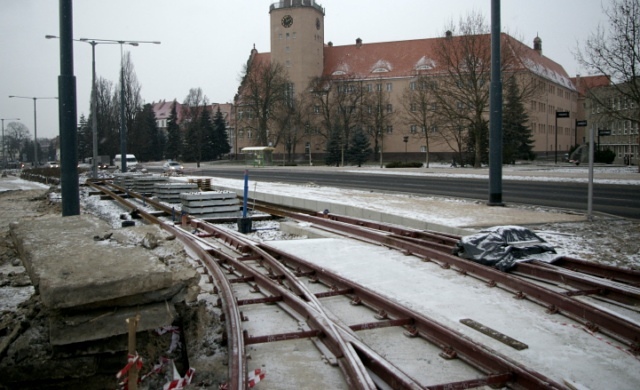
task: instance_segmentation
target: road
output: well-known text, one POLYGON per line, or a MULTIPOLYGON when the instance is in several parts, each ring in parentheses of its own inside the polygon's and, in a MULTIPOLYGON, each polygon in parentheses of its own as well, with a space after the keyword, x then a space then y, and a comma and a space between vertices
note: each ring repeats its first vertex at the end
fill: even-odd
MULTIPOLYGON (((278 168, 250 169, 250 178, 255 181, 276 182, 300 184, 312 182, 317 185, 366 190, 387 191, 391 192, 456 197, 488 201, 488 179, 475 179, 463 177, 430 177, 426 175, 409 175, 395 174, 391 175, 325 170, 310 170, 278 168)), ((503 202, 510 204, 525 204, 576 210, 582 212, 587 212, 587 183, 581 183, 550 181, 532 181, 503 180, 503 202)), ((594 184, 593 211, 628 218, 640 220, 640 196, 638 196, 638 186, 628 185, 600 184, 594 184)), ((242 180, 244 170, 236 167, 205 167, 198 171, 201 175, 242 180)))

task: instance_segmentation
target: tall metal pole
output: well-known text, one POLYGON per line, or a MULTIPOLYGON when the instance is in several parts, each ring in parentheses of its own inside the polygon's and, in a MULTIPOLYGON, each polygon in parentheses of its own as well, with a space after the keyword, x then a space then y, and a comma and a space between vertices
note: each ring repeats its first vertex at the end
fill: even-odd
POLYGON ((36 167, 38 162, 37 149, 38 145, 37 138, 37 107, 36 100, 41 99, 59 99, 56 97, 31 97, 23 96, 9 95, 9 98, 15 98, 32 99, 34 103, 34 155, 33 166, 36 167))
POLYGON ((97 172, 97 157, 98 153, 97 136, 97 102, 96 79, 96 72, 95 49, 96 43, 97 42, 93 41, 88 43, 90 43, 92 47, 92 136, 93 148, 92 171, 92 176, 95 180, 98 177, 97 172))
POLYGON ((61 169, 62 217, 80 215, 79 188, 77 138, 77 116, 76 83, 73 67, 73 15, 72 0, 59 0, 60 36, 60 74, 58 78, 59 98, 59 113, 61 169))
POLYGON ((491 0, 491 76, 490 99, 490 143, 489 147, 490 151, 489 184, 489 206, 504 206, 502 199, 502 90, 500 50, 500 34, 501 30, 500 5, 500 0, 491 0))
POLYGON ((38 162, 38 156, 37 149, 38 151, 37 145, 38 147, 37 136, 37 111, 36 104, 37 98, 33 96, 34 110, 34 165, 32 166, 36 167, 39 165, 38 162))
POLYGON ((593 185, 594 153, 594 136, 595 126, 592 125, 589 134, 589 158, 588 181, 588 212, 587 216, 589 222, 593 221, 593 185))
POLYGON ((123 173, 127 172, 126 149, 126 133, 125 112, 124 71, 123 45, 123 41, 120 46, 121 48, 121 65, 120 80, 121 84, 120 99, 120 136, 121 166, 121 170, 123 173))

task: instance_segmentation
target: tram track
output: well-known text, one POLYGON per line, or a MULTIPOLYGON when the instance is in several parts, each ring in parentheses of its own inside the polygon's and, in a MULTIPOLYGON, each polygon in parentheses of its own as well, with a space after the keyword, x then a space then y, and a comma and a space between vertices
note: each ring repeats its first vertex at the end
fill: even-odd
MULTIPOLYGON (((374 292, 266 244, 258 244, 207 222, 184 215, 176 222, 174 210, 161 203, 109 183, 89 183, 95 188, 113 197, 126 208, 139 214, 146 220, 168 230, 194 251, 214 281, 227 327, 226 336, 229 353, 229 378, 227 388, 247 389, 247 359, 245 352, 249 345, 295 339, 315 339, 323 342, 322 352, 333 356, 345 378, 348 388, 419 388, 442 389, 470 388, 482 386, 507 386, 513 388, 566 388, 566 386, 418 313, 412 311, 374 292), (422 383, 400 369, 396 363, 387 360, 359 338, 358 332, 397 327, 408 338, 420 338, 437 347, 441 358, 462 360, 476 371, 471 378, 440 383, 422 383), (239 308, 261 304, 286 305, 296 318, 305 320, 305 325, 301 331, 251 336, 241 328, 245 318, 239 308), (376 320, 349 323, 324 308, 322 300, 332 297, 344 297, 350 305, 369 308, 376 320), (136 198, 145 205, 159 209, 169 220, 162 220, 157 214, 141 210, 139 206, 120 197, 118 193, 136 198), (239 283, 246 283, 249 290, 263 298, 239 298, 233 295, 239 283), (324 291, 311 291, 307 285, 324 286, 324 291)), ((452 267, 463 275, 472 275, 494 285, 499 284, 511 292, 548 306, 548 302, 559 302, 563 313, 570 313, 572 318, 582 320, 584 324, 595 323, 637 353, 638 333, 637 325, 622 322, 611 325, 606 313, 577 314, 578 309, 570 309, 567 301, 572 298, 542 292, 534 285, 521 288, 510 278, 497 277, 495 273, 484 271, 464 260, 446 253, 457 240, 455 236, 420 231, 355 219, 346 222, 341 216, 286 210, 280 207, 253 202, 255 209, 272 214, 306 221, 326 229, 399 250, 438 264, 443 268, 452 267)))

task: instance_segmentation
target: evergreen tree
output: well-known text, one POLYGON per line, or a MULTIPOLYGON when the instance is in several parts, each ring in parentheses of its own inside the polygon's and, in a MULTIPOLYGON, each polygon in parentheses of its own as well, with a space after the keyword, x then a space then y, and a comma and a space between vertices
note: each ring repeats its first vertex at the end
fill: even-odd
POLYGON ((531 129, 524 124, 528 122, 528 117, 521 98, 518 86, 514 79, 511 79, 507 86, 504 109, 503 110, 503 162, 513 164, 518 159, 530 160, 534 158, 533 149, 534 141, 532 137, 531 129))
POLYGON ((341 162, 341 147, 342 143, 341 141, 340 132, 334 129, 330 134, 327 143, 327 148, 325 158, 325 163, 330 166, 332 165, 339 166, 341 162))
POLYGON ((201 138, 200 142, 201 154, 201 161, 209 161, 214 159, 214 152, 215 148, 214 141, 214 129, 213 122, 211 118, 210 106, 205 105, 201 116, 200 117, 200 126, 201 138))
POLYGON ((367 136, 361 128, 357 128, 354 133, 348 150, 348 159, 351 163, 355 164, 360 168, 362 164, 367 161, 371 153, 370 142, 367 136))
POLYGON ((226 128, 226 123, 222 114, 219 107, 214 117, 213 126, 213 159, 219 159, 223 155, 228 153, 231 151, 231 147, 229 143, 226 128))
POLYGON ((489 156, 489 125, 488 120, 484 119, 474 125, 478 127, 475 131, 469 131, 466 138, 467 142, 466 159, 463 164, 469 164, 475 167, 481 167, 482 164, 488 164, 489 156), (479 146, 480 150, 476 150, 479 146), (476 161, 479 157, 480 161, 476 161), (479 140, 475 138, 480 137, 479 140))
POLYGON ((78 125, 77 141, 78 143, 78 158, 82 159, 93 156, 93 142, 92 129, 83 113, 80 117, 78 125))
POLYGON ((155 115, 151 104, 145 104, 136 114, 133 123, 133 125, 129 132, 129 149, 140 161, 150 161, 162 159, 162 149, 161 147, 163 143, 160 138, 155 115))
POLYGON ((165 154, 166 158, 174 160, 178 160, 181 156, 182 144, 182 138, 178 121, 176 105, 176 101, 174 100, 168 120, 167 125, 167 140, 165 148, 165 154))

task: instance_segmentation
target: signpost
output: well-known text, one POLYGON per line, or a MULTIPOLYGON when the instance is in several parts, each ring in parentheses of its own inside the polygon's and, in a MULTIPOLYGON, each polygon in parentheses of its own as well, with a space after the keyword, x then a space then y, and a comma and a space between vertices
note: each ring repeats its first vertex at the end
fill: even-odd
POLYGON ((558 128, 557 126, 558 118, 569 118, 570 116, 570 112, 568 111, 556 111, 555 120, 555 164, 559 163, 558 162, 558 128))
POLYGON ((600 148, 600 137, 603 136, 610 136, 611 134, 612 133, 610 129, 598 129, 598 135, 597 133, 598 139, 597 145, 598 145, 597 149, 599 152, 600 148))
POLYGON ((575 123, 574 142, 574 144, 577 148, 578 141, 577 132, 577 128, 580 127, 586 127, 587 125, 587 120, 576 120, 575 123))

